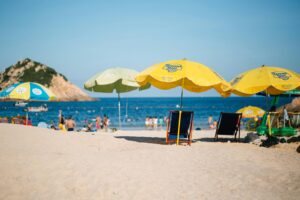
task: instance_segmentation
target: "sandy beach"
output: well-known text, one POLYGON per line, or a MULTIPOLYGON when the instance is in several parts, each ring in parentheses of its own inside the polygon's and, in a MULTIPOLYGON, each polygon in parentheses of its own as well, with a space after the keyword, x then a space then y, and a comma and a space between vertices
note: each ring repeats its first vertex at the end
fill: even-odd
MULTIPOLYGON (((299 199, 300 193, 300 157, 298 153, 287 148, 264 148, 251 144, 241 143, 213 142, 214 131, 195 131, 192 146, 165 145, 165 131, 118 131, 114 133, 99 132, 95 133, 69 133, 19 125, 0 124, 0 199, 155 199, 295 199, 299 199)), ((246 136, 244 131, 241 136, 246 136)))

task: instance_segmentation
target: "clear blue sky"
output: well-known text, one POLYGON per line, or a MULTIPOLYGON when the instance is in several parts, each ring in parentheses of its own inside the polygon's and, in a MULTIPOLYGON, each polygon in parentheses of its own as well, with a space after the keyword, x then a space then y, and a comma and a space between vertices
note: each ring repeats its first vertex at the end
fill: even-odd
MULTIPOLYGON (((294 0, 254 0, 244 1, 240 0, 216 1, 211 0, 203 1, 198 0, 168 1, 156 0, 148 1, 119 1, 113 0, 93 1, 21 0, 0 0, 0 71, 22 59, 28 57, 48 65, 67 76, 72 82, 81 87, 86 80, 96 73, 110 67, 118 66, 131 68, 141 71, 153 64, 173 59, 180 59, 185 58, 202 63, 212 68, 229 81, 236 75, 244 71, 264 64, 285 67, 300 73, 300 1, 294 0)), ((180 88, 165 91, 153 88, 147 91, 127 93, 123 96, 180 96, 180 88)), ((185 96, 212 96, 217 95, 214 91, 203 93, 193 93, 185 92, 185 96)), ((115 96, 115 94, 104 94, 93 94, 99 96, 115 96)))

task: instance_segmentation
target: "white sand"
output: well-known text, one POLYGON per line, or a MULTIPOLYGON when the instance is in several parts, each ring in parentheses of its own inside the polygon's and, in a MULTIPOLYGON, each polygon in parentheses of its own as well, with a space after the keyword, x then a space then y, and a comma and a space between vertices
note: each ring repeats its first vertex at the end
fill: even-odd
POLYGON ((121 199, 264 199, 300 199, 300 154, 283 149, 258 147, 253 144, 212 142, 213 131, 199 131, 194 133, 195 142, 190 146, 164 145, 165 135, 164 131, 124 131, 113 133, 97 133, 93 135, 89 133, 67 133, 18 125, 0 124, 0 199, 121 199))

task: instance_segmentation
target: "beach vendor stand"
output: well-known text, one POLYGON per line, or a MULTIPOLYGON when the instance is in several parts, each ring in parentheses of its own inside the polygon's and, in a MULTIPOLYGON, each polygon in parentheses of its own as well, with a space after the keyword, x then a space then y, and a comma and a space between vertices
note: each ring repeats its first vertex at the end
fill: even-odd
MULTIPOLYGON (((247 71, 237 76, 231 81, 232 89, 232 93, 241 96, 249 96, 254 95, 258 93, 263 92, 267 95, 274 95, 275 97, 271 105, 270 112, 266 112, 262 120, 262 125, 257 128, 257 131, 259 135, 265 134, 272 135, 276 129, 272 130, 272 126, 271 119, 274 114, 272 109, 277 104, 278 100, 278 96, 288 91, 296 89, 300 89, 300 77, 297 73, 287 69, 278 67, 268 66, 263 65, 263 66, 247 71)), ((288 130, 288 127, 282 127, 277 135, 294 135, 296 132, 293 130, 288 130)))
MULTIPOLYGON (((283 126, 278 128, 279 127, 270 126, 272 127, 271 132, 276 134, 280 136, 288 136, 296 134, 297 132, 296 128, 298 127, 297 124, 299 125, 299 115, 295 112, 290 112, 286 113, 282 112, 281 116, 280 116, 283 122, 283 126), (287 120, 288 124, 285 123, 287 120)), ((300 96, 300 90, 298 90, 294 89, 294 90, 287 91, 279 95, 268 95, 264 92, 260 92, 256 95, 265 96, 266 96, 266 99, 271 96, 273 99, 269 107, 272 108, 276 108, 279 102, 280 98, 280 97, 285 98, 291 98, 300 96)), ((263 123, 257 128, 257 132, 259 135, 263 135, 267 134, 268 130, 267 125, 267 113, 263 118, 263 123)))
POLYGON ((290 112, 289 114, 291 122, 292 127, 297 128, 299 128, 300 126, 300 112, 290 112))
MULTIPOLYGON (((181 121, 182 110, 183 106, 183 89, 193 92, 203 92, 213 88, 224 97, 230 96, 230 84, 225 81, 221 76, 208 67, 202 64, 184 59, 180 60, 172 60, 156 64, 146 69, 142 72, 136 76, 136 81, 142 86, 150 83, 150 84, 159 89, 166 90, 174 88, 180 86, 181 88, 180 108, 179 113, 179 122, 181 121)), ((179 144, 180 126, 178 122, 178 132, 177 137, 176 144, 179 144)))

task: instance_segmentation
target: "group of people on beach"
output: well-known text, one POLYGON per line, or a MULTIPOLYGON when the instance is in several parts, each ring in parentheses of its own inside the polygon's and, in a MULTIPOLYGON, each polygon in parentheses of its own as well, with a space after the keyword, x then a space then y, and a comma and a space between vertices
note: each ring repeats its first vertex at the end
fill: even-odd
POLYGON ((18 113, 18 115, 14 117, 0 117, 0 123, 5 123, 20 124, 25 125, 32 126, 32 121, 30 117, 22 116, 21 117, 18 113))
POLYGON ((145 127, 148 129, 152 129, 163 128, 161 127, 165 124, 163 123, 166 123, 167 118, 165 117, 166 118, 159 117, 159 118, 155 116, 151 117, 153 116, 147 116, 145 119, 145 127))
MULTIPOLYGON (((94 130, 94 125, 92 121, 90 120, 86 120, 83 128, 77 130, 77 131, 84 132, 91 132, 98 131, 102 129, 104 129, 106 132, 110 124, 110 120, 108 116, 104 114, 103 119, 99 116, 96 117, 95 122, 95 128, 94 130)), ((75 131, 76 125, 76 123, 74 119, 70 115, 66 120, 64 117, 61 110, 59 112, 59 117, 58 130, 69 131, 75 131)), ((51 127, 52 129, 56 129, 56 128, 52 123, 51 127)))
POLYGON ((104 129, 106 132, 110 124, 110 120, 108 116, 106 114, 105 116, 104 114, 103 119, 99 116, 96 117, 96 119, 95 123, 96 129, 97 131, 103 129, 104 129))
POLYGON ((214 121, 212 116, 211 114, 208 118, 208 124, 210 129, 216 129, 217 125, 217 121, 215 119, 214 121))

